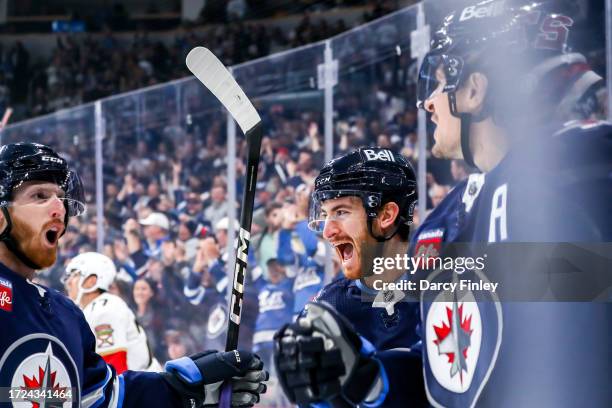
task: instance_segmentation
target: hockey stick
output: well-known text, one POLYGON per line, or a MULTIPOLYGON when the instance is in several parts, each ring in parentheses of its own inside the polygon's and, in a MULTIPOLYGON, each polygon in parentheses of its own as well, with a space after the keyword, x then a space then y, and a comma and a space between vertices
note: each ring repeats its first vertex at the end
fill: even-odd
POLYGON ((4 129, 8 123, 13 112, 13 109, 10 107, 8 107, 5 111, 1 121, 0 122, 0 130, 4 129))
POLYGON ((5 111, 1 121, 0 122, 0 145, 4 144, 3 143, 3 132, 8 123, 13 112, 13 109, 9 106, 5 111))
MULTIPOLYGON (((238 124, 245 135, 248 149, 246 181, 243 194, 240 220, 239 241, 236 257, 226 343, 226 351, 236 350, 238 343, 238 339, 243 298, 245 271, 246 271, 252 218, 262 135, 262 126, 260 117, 250 101, 230 73, 212 52, 203 47, 196 47, 187 54, 186 63, 188 68, 211 92, 224 106, 238 124)), ((227 382, 223 387, 220 399, 220 407, 231 407, 231 383, 227 382)))

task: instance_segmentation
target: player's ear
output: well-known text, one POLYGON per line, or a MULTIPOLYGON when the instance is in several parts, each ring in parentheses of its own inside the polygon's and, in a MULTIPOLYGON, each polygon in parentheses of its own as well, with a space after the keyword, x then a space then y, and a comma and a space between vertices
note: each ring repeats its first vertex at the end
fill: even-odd
POLYGON ((394 225, 399 213, 399 206, 394 202, 388 202, 380 209, 378 215, 378 219, 379 225, 382 230, 386 232, 390 227, 394 225))
POLYGON ((477 113, 483 109, 485 98, 488 87, 488 80, 486 76, 479 72, 475 72, 469 75, 462 88, 462 90, 458 96, 461 100, 460 106, 464 112, 473 113, 477 113))
POLYGON ((91 275, 87 277, 83 283, 82 286, 84 289, 88 289, 94 286, 97 282, 97 276, 95 275, 91 275))

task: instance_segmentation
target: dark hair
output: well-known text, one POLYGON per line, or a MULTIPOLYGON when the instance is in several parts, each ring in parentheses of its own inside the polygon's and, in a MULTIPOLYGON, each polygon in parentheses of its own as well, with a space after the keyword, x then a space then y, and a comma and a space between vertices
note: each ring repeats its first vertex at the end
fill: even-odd
POLYGON ((271 202, 267 204, 265 208, 265 215, 266 217, 270 215, 273 211, 277 209, 280 209, 284 206, 280 203, 276 202, 271 202))
POLYGON ((159 294, 158 286, 157 282, 151 278, 149 277, 144 277, 139 279, 137 279, 146 282, 151 289, 153 293, 153 295, 151 299, 151 301, 157 300, 158 292, 159 294))

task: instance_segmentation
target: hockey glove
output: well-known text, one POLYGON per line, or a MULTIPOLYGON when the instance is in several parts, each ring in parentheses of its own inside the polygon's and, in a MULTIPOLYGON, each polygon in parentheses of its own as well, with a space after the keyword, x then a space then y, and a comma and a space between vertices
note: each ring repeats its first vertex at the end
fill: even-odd
POLYGON ((274 359, 280 383, 286 395, 292 402, 300 405, 317 403, 325 401, 335 407, 375 407, 381 405, 388 391, 388 384, 383 366, 375 357, 375 351, 371 344, 357 334, 350 323, 327 303, 311 303, 307 305, 306 315, 295 322, 282 328, 275 336, 275 344, 274 359))
POLYGON ((259 395, 265 393, 266 387, 264 383, 268 378, 268 373, 263 368, 263 363, 258 356, 250 352, 233 350, 229 352, 208 351, 166 362, 164 377, 183 399, 183 403, 185 407, 214 406, 218 406, 221 386, 225 380, 232 380, 232 394, 231 403, 233 407, 250 407, 259 401, 259 395))

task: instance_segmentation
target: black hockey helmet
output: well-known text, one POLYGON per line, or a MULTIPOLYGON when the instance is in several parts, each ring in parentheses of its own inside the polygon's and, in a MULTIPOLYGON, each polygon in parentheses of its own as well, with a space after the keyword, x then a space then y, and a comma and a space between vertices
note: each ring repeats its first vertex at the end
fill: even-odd
POLYGON ((321 205, 324 201, 347 196, 360 197, 367 216, 368 229, 371 235, 381 242, 389 239, 402 228, 408 229, 412 221, 413 212, 417 199, 417 189, 415 172, 406 158, 389 150, 378 147, 362 147, 354 151, 332 160, 323 167, 319 175, 315 180, 315 187, 312 196, 309 221, 309 226, 312 230, 321 232, 325 225, 325 221, 321 215, 321 205), (400 211, 396 223, 397 228, 391 235, 384 237, 376 237, 372 231, 372 220, 378 216, 378 210, 387 202, 395 202, 399 207, 400 211))
POLYGON ((33 264, 17 247, 11 235, 12 224, 8 208, 13 205, 13 192, 25 182, 30 181, 45 181, 57 184, 66 193, 62 199, 66 210, 64 224, 67 225, 69 217, 81 215, 85 212, 84 196, 82 184, 76 172, 69 169, 65 159, 61 158, 56 152, 49 147, 38 143, 14 143, 0 147, 0 207, 7 221, 7 225, 0 235, 0 240, 27 265, 35 269, 39 269, 38 265, 33 264))
POLYGON ((584 116, 585 99, 590 97, 594 89, 603 87, 603 79, 591 70, 582 54, 570 53, 568 42, 571 28, 574 24, 568 5, 558 1, 531 2, 503 0, 486 0, 474 5, 463 8, 448 15, 433 35, 430 50, 424 58, 420 68, 417 90, 417 107, 424 108, 427 99, 440 92, 447 93, 451 114, 461 119, 461 139, 463 155, 467 163, 474 166, 472 154, 469 148, 469 127, 472 120, 479 121, 491 115, 503 123, 521 123, 517 119, 529 118, 537 124, 543 119, 564 121, 577 117, 568 117, 572 112, 577 116, 584 116), (485 73, 490 80, 483 111, 476 115, 458 112, 455 93, 469 75, 476 71, 485 73), (439 68, 444 75, 446 83, 441 87, 436 75, 439 68), (526 111, 530 105, 538 108, 526 111))
POLYGON ((65 160, 49 147, 38 143, 14 143, 0 147, 0 207, 7 207, 11 201, 13 191, 26 181, 46 181, 54 183, 65 191, 65 204, 68 216, 78 216, 85 212, 84 198, 82 184, 76 172, 69 169, 65 160))

